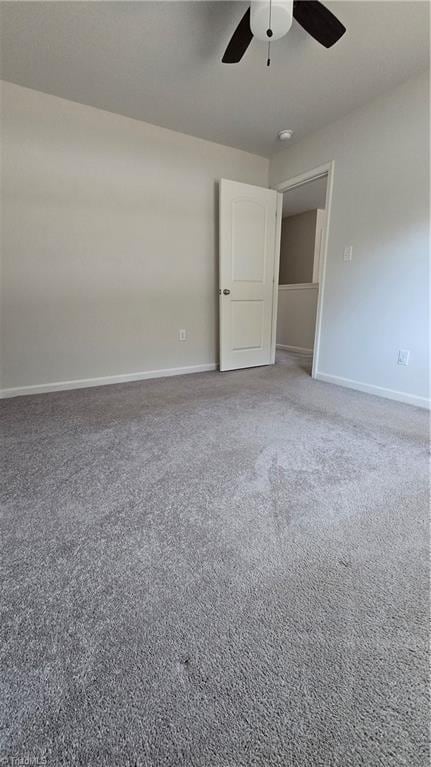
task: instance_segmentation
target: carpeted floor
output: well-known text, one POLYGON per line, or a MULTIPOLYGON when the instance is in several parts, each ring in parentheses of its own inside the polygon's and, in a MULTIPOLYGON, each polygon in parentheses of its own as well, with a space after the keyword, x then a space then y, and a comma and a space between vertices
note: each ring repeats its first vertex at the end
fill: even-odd
POLYGON ((428 765, 427 729, 428 501, 427 417, 422 410, 310 380, 301 363, 284 355, 277 366, 222 374, 210 373, 7 400, 0 403, 3 438, 2 506, 3 510, 2 679, 2 764, 13 765, 13 757, 39 758, 37 764, 160 767, 383 767, 428 765))

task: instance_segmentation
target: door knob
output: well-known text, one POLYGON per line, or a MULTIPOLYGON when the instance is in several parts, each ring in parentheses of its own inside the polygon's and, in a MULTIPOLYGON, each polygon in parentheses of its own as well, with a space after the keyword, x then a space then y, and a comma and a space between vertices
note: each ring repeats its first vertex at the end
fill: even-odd
POLYGON ((230 294, 230 290, 228 289, 224 289, 223 292, 224 295, 228 295, 230 294))

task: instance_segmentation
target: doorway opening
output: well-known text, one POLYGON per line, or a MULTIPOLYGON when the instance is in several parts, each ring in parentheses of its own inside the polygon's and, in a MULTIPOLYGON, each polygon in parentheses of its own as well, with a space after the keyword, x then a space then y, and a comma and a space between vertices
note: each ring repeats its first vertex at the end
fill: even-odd
POLYGON ((299 181, 292 180, 279 189, 283 195, 277 317, 276 340, 278 355, 280 360, 288 354, 294 354, 300 357, 305 367, 311 371, 318 333, 316 332, 325 248, 328 217, 328 169, 299 181))

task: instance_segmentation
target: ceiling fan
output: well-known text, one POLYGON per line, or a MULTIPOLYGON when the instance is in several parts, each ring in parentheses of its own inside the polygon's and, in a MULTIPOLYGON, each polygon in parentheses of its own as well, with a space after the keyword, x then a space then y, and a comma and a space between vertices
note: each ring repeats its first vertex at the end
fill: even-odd
POLYGON ((325 47, 330 48, 339 40, 346 30, 343 24, 321 3, 316 0, 252 0, 251 5, 247 10, 240 21, 227 47, 222 59, 222 63, 236 63, 241 60, 253 37, 268 42, 268 54, 267 65, 270 65, 269 49, 270 43, 286 35, 292 24, 293 18, 315 39, 325 47))

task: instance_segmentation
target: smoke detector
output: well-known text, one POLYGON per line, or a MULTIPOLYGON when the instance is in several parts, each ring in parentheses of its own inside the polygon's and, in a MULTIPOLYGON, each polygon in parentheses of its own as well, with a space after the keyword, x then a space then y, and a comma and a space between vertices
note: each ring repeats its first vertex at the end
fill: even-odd
POLYGON ((291 139, 293 135, 293 130, 289 129, 285 129, 278 132, 278 139, 281 141, 285 141, 291 139))

